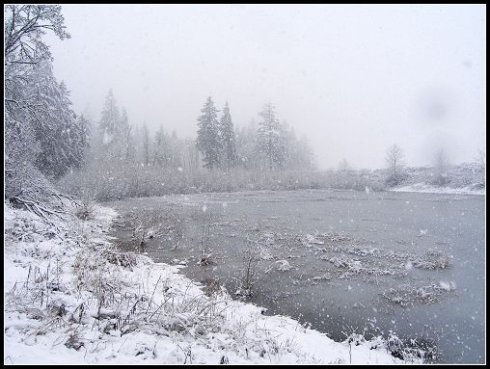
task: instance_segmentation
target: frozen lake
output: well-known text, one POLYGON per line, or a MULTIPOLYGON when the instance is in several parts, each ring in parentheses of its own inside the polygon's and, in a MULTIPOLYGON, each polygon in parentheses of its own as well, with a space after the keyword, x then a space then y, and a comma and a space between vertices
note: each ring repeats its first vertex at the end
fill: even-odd
POLYGON ((187 264, 181 271, 193 279, 207 283, 218 279, 232 295, 237 289, 244 270, 244 253, 249 248, 257 258, 253 302, 268 309, 267 313, 289 315, 338 340, 343 340, 351 332, 364 333, 368 336, 381 334, 385 337, 391 332, 404 339, 415 339, 421 345, 438 345, 438 363, 484 363, 485 325, 485 209, 484 196, 401 193, 376 193, 318 190, 301 191, 218 193, 132 199, 106 203, 120 213, 114 227, 114 235, 119 238, 121 249, 133 250, 136 243, 131 240, 132 225, 141 221, 143 228, 155 230, 156 236, 145 243, 144 251, 156 261, 187 264), (211 253, 210 265, 198 265, 201 255, 211 253))

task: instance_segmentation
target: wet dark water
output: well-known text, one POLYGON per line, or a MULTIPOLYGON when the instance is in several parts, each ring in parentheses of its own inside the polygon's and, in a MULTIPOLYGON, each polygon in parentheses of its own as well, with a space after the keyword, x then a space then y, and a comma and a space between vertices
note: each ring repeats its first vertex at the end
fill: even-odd
POLYGON ((106 203, 120 213, 113 230, 123 250, 133 250, 138 243, 131 239, 131 227, 137 223, 157 234, 145 242, 143 250, 156 261, 175 263, 185 260, 188 266, 181 271, 192 278, 206 283, 217 279, 233 294, 239 286, 245 270, 244 254, 249 249, 256 257, 252 302, 267 308, 269 314, 283 314, 297 318, 337 340, 352 332, 387 336, 391 331, 400 337, 437 344, 440 363, 485 363, 485 313, 485 205, 483 196, 397 193, 372 193, 318 190, 305 191, 249 192, 168 196, 164 197, 133 199, 106 203), (417 260, 425 260, 429 249, 450 261, 447 268, 423 269, 415 267, 417 260), (210 265, 198 265, 201 255, 211 254, 210 265), (394 294, 403 297, 399 302, 387 299, 394 294), (290 268, 279 269, 286 261, 290 268), (425 293, 433 292, 433 299, 425 293))

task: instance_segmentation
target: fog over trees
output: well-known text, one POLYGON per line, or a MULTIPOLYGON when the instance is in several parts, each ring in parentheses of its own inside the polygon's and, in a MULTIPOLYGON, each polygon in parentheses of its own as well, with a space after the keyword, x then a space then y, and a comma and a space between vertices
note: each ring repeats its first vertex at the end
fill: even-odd
POLYGON ((486 153, 479 134, 485 109, 481 99, 481 51, 483 7, 459 6, 460 14, 448 6, 359 6, 185 5, 74 6, 9 4, 4 6, 4 128, 5 150, 4 241, 5 364, 374 364, 485 363, 485 231, 486 153), (466 92, 459 102, 443 94, 427 95, 412 109, 412 97, 432 84, 432 73, 439 71, 466 92), (461 145, 450 144, 453 123, 460 122, 461 145), (443 58, 460 48, 465 60, 443 58), (71 50, 72 33, 86 43, 71 50), (67 52, 51 53, 60 40, 67 52), (447 75, 464 67, 465 77, 447 75), (404 35, 395 45, 393 35, 404 35))
MULTIPOLYGON (((179 137, 175 130, 170 131, 163 123, 156 129, 150 129, 146 122, 137 122, 129 116, 125 107, 118 104, 117 93, 111 89, 107 93, 100 116, 92 121, 74 111, 68 86, 54 78, 50 49, 42 40, 46 32, 51 32, 62 40, 70 38, 59 6, 8 5, 5 9, 5 60, 6 154, 7 194, 13 196, 20 194, 33 178, 44 178, 60 182, 65 190, 80 193, 82 185, 86 187, 83 191, 99 198, 129 196, 142 196, 172 192, 190 192, 210 190, 252 188, 336 186, 339 182, 344 187, 358 188, 366 185, 375 188, 392 187, 411 180, 404 169, 407 165, 404 152, 397 144, 390 147, 386 154, 386 173, 381 175, 375 171, 354 169, 344 160, 336 171, 320 171, 313 184, 303 173, 317 170, 316 156, 306 136, 297 137, 294 128, 287 124, 272 102, 265 102, 260 110, 249 114, 254 117, 248 125, 237 125, 233 118, 233 109, 241 101, 226 101, 221 108, 217 107, 212 97, 208 96, 203 103, 200 116, 198 106, 191 107, 196 113, 195 129, 196 139, 179 137), (20 167, 14 163, 27 163, 20 167)), ((434 171, 426 181, 438 185, 447 185, 452 181, 447 173, 450 165, 440 152, 434 162, 434 171)), ((483 169, 482 159, 475 159, 483 169)))

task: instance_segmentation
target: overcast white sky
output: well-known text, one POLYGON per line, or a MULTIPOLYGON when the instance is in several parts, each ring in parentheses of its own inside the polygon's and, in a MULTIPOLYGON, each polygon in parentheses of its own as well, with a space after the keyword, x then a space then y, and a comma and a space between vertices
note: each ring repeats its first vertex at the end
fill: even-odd
POLYGON ((245 125, 255 118, 265 102, 275 103, 279 117, 309 138, 321 168, 335 167, 343 157, 355 168, 383 167, 386 148, 395 143, 404 148, 408 165, 430 165, 434 150, 445 147, 452 162, 471 161, 479 148, 485 148, 486 94, 486 18, 484 5, 369 5, 63 5, 63 12, 70 40, 60 41, 51 36, 45 38, 52 46, 55 75, 68 85, 76 112, 88 113, 93 120, 98 120, 106 94, 111 87, 119 104, 126 107, 130 120, 137 125, 146 121, 151 128, 161 125, 170 132, 175 129, 180 137, 196 137, 196 119, 207 96, 212 96, 219 108, 228 100, 235 125, 245 125))

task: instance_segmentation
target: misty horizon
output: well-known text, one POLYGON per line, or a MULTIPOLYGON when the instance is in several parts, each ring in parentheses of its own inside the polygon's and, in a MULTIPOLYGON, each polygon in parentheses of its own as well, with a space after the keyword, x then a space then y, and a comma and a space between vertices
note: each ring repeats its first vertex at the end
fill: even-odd
POLYGON ((253 119, 257 122, 263 105, 270 102, 276 106, 279 120, 293 127, 298 137, 306 136, 314 151, 319 169, 335 168, 345 158, 352 168, 384 168, 387 147, 397 143, 404 151, 407 166, 432 166, 437 150, 446 150, 450 163, 472 162, 479 149, 485 150, 485 15, 483 6, 370 6, 294 5, 276 6, 254 5, 117 5, 63 5, 63 12, 70 39, 60 41, 50 34, 45 35, 54 59, 54 75, 67 84, 76 112, 85 114, 94 123, 98 123, 106 94, 111 88, 119 107, 126 107, 131 125, 146 123, 153 133, 161 126, 169 133, 175 131, 179 137, 196 138, 198 115, 207 97, 211 96, 220 111, 227 100, 235 127, 247 126, 253 119))

